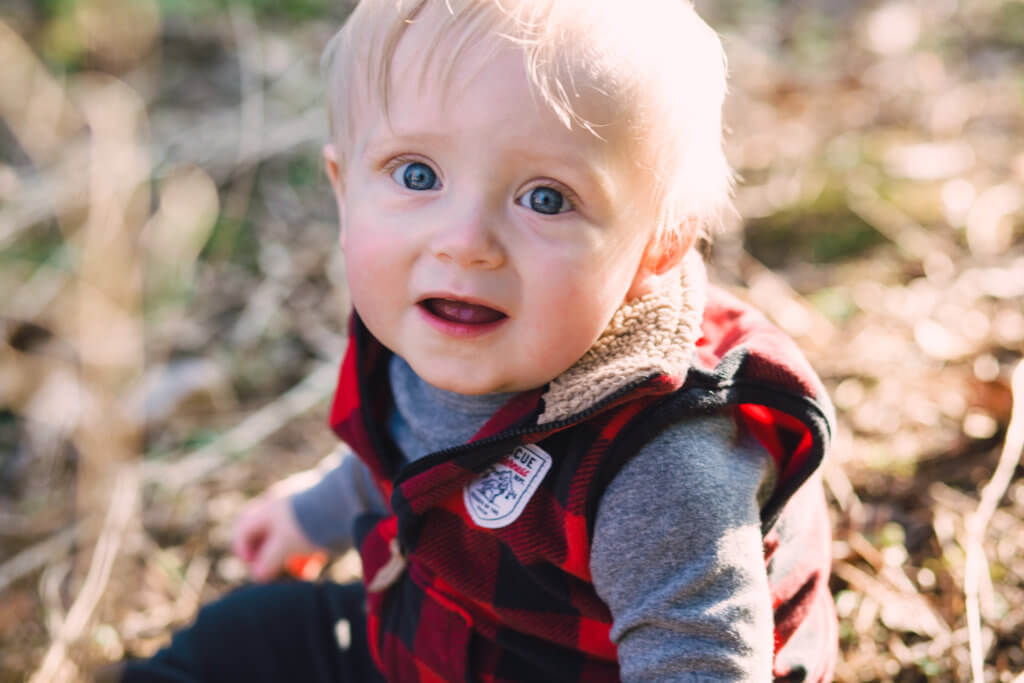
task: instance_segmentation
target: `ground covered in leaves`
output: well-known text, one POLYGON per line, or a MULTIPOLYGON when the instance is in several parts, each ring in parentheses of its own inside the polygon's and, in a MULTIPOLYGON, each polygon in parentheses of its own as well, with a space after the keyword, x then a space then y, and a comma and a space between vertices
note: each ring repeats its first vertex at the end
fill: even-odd
MULTIPOLYGON (((344 343, 344 265, 336 249, 333 207, 317 156, 325 131, 317 55, 345 11, 334 3, 190 0, 9 0, 0 11, 0 386, 0 681, 83 680, 97 663, 154 652, 203 603, 246 579, 229 550, 230 525, 246 500, 286 474, 314 466, 333 444, 325 425, 326 403, 344 343)), ((832 459, 824 472, 835 528, 833 587, 841 622, 840 681, 969 680, 973 659, 987 680, 1020 681, 1024 667, 1024 485, 1015 451, 1001 455, 1015 408, 1011 376, 1024 348, 1024 5, 1016 0, 903 0, 870 3, 833 0, 726 0, 696 4, 723 34, 731 70, 729 157, 741 176, 736 199, 743 219, 709 249, 713 278, 760 307, 804 347, 834 396, 840 421, 832 459)), ((322 574, 351 577, 359 563, 332 557, 322 574)))

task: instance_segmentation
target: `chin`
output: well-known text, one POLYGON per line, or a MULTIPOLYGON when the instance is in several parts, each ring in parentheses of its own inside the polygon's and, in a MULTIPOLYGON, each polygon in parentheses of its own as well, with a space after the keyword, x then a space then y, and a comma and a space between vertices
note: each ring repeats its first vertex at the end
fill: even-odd
POLYGON ((424 375, 419 375, 428 383, 437 388, 446 391, 464 395, 480 395, 505 391, 502 387, 496 386, 492 383, 476 381, 472 378, 462 377, 452 377, 445 375, 424 375))
POLYGON ((436 365, 432 367, 422 368, 410 363, 419 377, 436 388, 446 391, 464 395, 481 395, 493 393, 519 391, 520 387, 501 382, 499 378, 493 377, 481 377, 481 373, 468 369, 458 368, 451 371, 438 369, 436 365))

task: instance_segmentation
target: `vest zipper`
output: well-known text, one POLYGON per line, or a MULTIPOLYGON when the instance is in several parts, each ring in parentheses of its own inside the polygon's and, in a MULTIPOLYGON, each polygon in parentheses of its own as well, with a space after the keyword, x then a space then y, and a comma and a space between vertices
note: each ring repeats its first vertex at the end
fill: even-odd
POLYGON ((582 421, 599 412, 625 395, 651 380, 655 376, 651 376, 626 385, 587 408, 567 418, 542 425, 535 425, 512 428, 486 438, 452 447, 431 453, 402 466, 393 481, 394 487, 398 488, 403 481, 424 471, 435 465, 456 455, 503 441, 516 439, 526 435, 557 431, 563 428, 582 421))

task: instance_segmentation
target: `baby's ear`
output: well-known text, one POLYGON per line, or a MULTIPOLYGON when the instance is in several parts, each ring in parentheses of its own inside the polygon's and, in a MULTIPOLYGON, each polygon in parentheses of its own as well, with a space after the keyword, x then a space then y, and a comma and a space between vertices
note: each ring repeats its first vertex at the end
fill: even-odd
POLYGON ((695 219, 687 219, 684 225, 680 225, 680 230, 664 231, 652 237, 645 248, 637 271, 626 297, 627 301, 644 296, 654 290, 661 276, 671 271, 680 264, 695 241, 697 224, 695 219))
POLYGON ((341 179, 338 156, 335 146, 331 143, 326 143, 322 149, 322 153, 325 163, 325 169, 332 187, 336 195, 340 194, 341 190, 341 179))
POLYGON ((343 250, 345 246, 345 227, 344 212, 343 189, 343 179, 338 156, 336 149, 333 144, 329 143, 322 148, 322 154, 324 159, 326 172, 334 193, 339 215, 339 242, 343 250))
POLYGON ((653 275, 660 275, 669 271, 679 264, 694 243, 697 232, 697 219, 691 216, 684 221, 677 230, 666 230, 653 237, 646 247, 643 258, 643 264, 653 275))

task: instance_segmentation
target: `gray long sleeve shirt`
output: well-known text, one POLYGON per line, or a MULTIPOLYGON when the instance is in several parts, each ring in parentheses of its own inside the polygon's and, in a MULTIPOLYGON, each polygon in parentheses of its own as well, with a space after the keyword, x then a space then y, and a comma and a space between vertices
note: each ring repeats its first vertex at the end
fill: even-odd
MULTIPOLYGON (((590 558, 594 587, 613 615, 612 639, 617 645, 622 681, 771 681, 773 618, 763 552, 759 512, 762 493, 770 486, 774 473, 771 460, 753 438, 740 438, 729 417, 702 417, 681 421, 650 440, 610 483, 599 503, 590 558)), ((388 428, 408 461, 467 441, 509 397, 505 394, 466 396, 440 390, 421 380, 403 360, 395 356, 388 370, 395 403, 388 428)), ((364 510, 387 510, 367 468, 350 452, 318 484, 292 498, 300 525, 312 542, 341 550, 351 544, 351 521, 364 510)))

